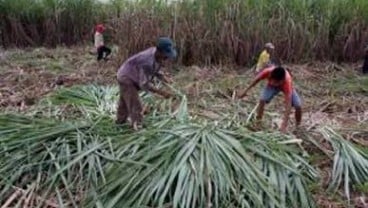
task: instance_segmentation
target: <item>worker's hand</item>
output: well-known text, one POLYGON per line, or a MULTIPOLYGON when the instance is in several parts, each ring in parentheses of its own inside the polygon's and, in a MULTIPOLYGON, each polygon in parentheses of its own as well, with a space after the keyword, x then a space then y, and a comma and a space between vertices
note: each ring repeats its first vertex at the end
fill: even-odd
POLYGON ((168 84, 172 84, 173 83, 173 79, 170 77, 166 75, 163 76, 163 81, 168 84))

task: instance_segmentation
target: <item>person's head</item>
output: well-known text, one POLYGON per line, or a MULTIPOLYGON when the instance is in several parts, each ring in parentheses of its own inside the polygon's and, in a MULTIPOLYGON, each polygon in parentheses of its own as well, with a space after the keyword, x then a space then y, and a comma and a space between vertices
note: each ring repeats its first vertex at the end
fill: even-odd
POLYGON ((283 84, 284 81, 286 76, 286 71, 283 67, 279 66, 275 68, 272 71, 270 75, 270 78, 273 86, 274 84, 275 86, 283 84))
POLYGON ((273 44, 269 42, 267 43, 266 43, 264 47, 265 49, 265 51, 266 49, 268 53, 273 53, 273 52, 275 48, 273 44))
POLYGON ((161 64, 163 64, 165 61, 175 59, 177 55, 176 48, 175 50, 173 42, 170 38, 166 37, 162 37, 158 39, 156 46, 156 53, 155 55, 156 61, 160 63, 161 64))
POLYGON ((101 33, 103 33, 105 30, 105 26, 102 24, 97 24, 95 27, 95 31, 101 33))

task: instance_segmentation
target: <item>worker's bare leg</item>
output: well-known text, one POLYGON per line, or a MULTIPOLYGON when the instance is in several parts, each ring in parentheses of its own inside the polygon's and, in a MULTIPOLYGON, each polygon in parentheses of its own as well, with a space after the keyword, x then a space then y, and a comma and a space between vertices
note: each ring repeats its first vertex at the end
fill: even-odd
POLYGON ((261 125, 264 112, 264 108, 266 104, 266 102, 262 100, 260 100, 259 103, 257 111, 256 122, 257 127, 261 127, 259 126, 261 125))
POLYGON ((296 107, 295 110, 295 114, 296 126, 299 127, 301 123, 302 117, 302 108, 300 107, 296 107))

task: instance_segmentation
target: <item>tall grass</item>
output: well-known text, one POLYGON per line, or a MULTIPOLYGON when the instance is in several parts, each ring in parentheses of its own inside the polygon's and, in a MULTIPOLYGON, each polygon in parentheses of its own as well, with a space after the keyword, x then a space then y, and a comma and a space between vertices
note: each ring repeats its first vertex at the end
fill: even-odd
POLYGON ((18 46, 30 46, 47 45, 52 46, 58 44, 73 44, 84 39, 90 38, 91 27, 102 15, 102 11, 94 0, 15 0, 0 0, 0 8, 1 24, 0 22, 2 44, 5 46, 13 45, 18 46))
POLYGON ((180 50, 179 61, 185 64, 202 63, 224 63, 251 64, 265 42, 270 41, 275 42, 277 55, 283 60, 292 62, 310 59, 346 61, 355 61, 361 57, 365 43, 368 39, 368 1, 362 0, 351 1, 347 0, 282 0, 278 1, 266 0, 215 0, 193 1, 177 1, 169 3, 165 0, 145 0, 135 1, 113 0, 109 3, 102 4, 92 0, 35 0, 31 1, 21 0, 0 0, 0 13, 3 20, 0 25, 3 46, 14 45, 20 46, 45 44, 50 45, 65 43, 70 44, 91 39, 91 31, 93 24, 104 20, 109 27, 110 43, 119 44, 122 59, 154 43, 156 37, 162 35, 168 35, 174 38, 180 50))

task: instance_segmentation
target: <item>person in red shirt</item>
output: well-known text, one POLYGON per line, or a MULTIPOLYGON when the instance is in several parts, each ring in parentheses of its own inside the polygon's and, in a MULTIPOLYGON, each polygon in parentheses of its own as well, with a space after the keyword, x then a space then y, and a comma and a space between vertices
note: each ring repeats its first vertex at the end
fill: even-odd
POLYGON ((281 90, 284 94, 285 100, 284 99, 285 106, 285 110, 281 127, 280 131, 284 133, 286 132, 289 116, 292 105, 295 109, 296 126, 300 126, 302 116, 301 99, 293 87, 292 83, 292 79, 290 74, 287 70, 282 67, 278 66, 271 66, 266 68, 260 73, 257 76, 247 89, 238 98, 242 98, 246 96, 249 90, 262 80, 267 78, 268 82, 262 93, 257 112, 257 119, 259 123, 263 117, 264 109, 265 105, 271 101, 275 95, 277 95, 281 90))

